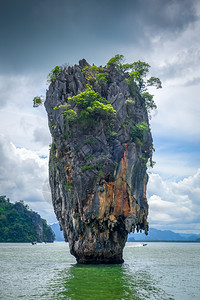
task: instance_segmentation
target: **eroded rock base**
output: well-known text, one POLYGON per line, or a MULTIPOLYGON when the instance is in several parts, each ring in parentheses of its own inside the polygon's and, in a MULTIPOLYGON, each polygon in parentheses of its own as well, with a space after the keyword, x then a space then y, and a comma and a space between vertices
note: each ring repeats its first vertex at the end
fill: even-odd
POLYGON ((76 258, 77 262, 77 263, 84 264, 122 264, 124 261, 122 257, 123 255, 121 252, 120 254, 112 256, 112 254, 111 254, 106 257, 102 254, 102 256, 96 256, 96 254, 95 254, 91 256, 84 256, 76 258))
POLYGON ((93 231, 92 232, 90 226, 86 226, 87 228, 83 235, 84 236, 79 235, 79 240, 75 241, 69 241, 70 250, 71 254, 75 256, 78 263, 85 264, 120 264, 124 262, 123 257, 123 249, 125 245, 127 238, 127 234, 125 230, 115 228, 112 232, 107 228, 104 232, 100 232, 93 227, 93 231))

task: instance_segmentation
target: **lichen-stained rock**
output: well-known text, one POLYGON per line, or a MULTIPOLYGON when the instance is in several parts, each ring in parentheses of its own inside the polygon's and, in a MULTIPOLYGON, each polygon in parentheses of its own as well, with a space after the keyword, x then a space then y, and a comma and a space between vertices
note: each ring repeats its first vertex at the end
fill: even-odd
MULTIPOLYGON (((127 74, 114 68, 104 68, 104 75, 107 80, 99 80, 96 72, 90 72, 90 66, 85 60, 81 60, 78 65, 62 69, 56 80, 51 83, 47 91, 45 105, 48 114, 50 131, 52 136, 52 143, 50 151, 49 174, 53 205, 57 218, 64 233, 65 239, 69 242, 70 250, 79 263, 123 263, 122 255, 128 233, 137 230, 144 230, 147 234, 148 228, 147 216, 148 212, 148 205, 146 197, 146 186, 148 179, 146 163, 152 154, 152 139, 149 127, 149 122, 144 100, 137 91, 131 95, 127 79, 127 74), (94 115, 94 120, 87 123, 82 117, 80 108, 82 104, 75 102, 73 97, 85 91, 88 82, 99 96, 109 101, 117 115, 113 118, 101 119, 101 113, 94 115)), ((93 111, 89 106, 88 111, 93 111)))

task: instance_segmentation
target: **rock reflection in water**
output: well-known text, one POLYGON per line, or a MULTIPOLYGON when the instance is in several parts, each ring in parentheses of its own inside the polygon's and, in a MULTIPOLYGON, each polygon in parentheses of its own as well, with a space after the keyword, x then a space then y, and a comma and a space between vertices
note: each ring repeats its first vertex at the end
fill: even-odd
MULTIPOLYGON (((75 264, 59 273, 53 284, 54 293, 54 299, 109 299, 113 300, 120 299, 130 299, 134 300, 149 299, 164 299, 162 291, 159 291, 154 285, 150 276, 147 272, 138 272, 132 273, 128 266, 124 265, 85 265, 75 264)), ((165 299, 169 299, 165 295, 165 299)))

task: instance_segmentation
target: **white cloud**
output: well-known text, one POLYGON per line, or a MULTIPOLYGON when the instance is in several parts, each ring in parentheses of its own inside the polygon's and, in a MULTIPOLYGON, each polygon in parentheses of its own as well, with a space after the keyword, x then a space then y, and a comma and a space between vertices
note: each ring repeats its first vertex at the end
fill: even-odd
POLYGON ((39 73, 35 74, 31 74, 27 75, 26 76, 22 74, 18 75, 1 75, 0 73, 0 108, 7 105, 13 107, 18 106, 21 110, 31 108, 32 104, 32 100, 34 96, 39 94, 44 94, 45 90, 44 87, 45 85, 44 78, 43 74, 39 73))
MULTIPOLYGON (((153 159, 156 163, 153 169, 149 169, 149 173, 157 173, 164 179, 176 181, 187 177, 196 172, 198 166, 200 166, 200 158, 198 149, 194 147, 190 149, 189 145, 185 149, 182 145, 183 141, 174 145, 167 141, 161 140, 161 144, 156 145, 156 151, 153 156, 153 159)), ((159 144, 159 137, 158 142, 159 144)))
MULTIPOLYGON (((165 138, 182 139, 182 141, 189 142, 193 140, 199 140, 200 134, 199 118, 200 112, 200 103, 199 98, 200 80, 199 82, 200 74, 199 64, 200 56, 200 36, 196 33, 200 31, 200 17, 194 22, 188 24, 173 40, 170 36, 166 35, 158 37, 152 36, 153 47, 152 51, 146 51, 146 49, 140 49, 144 60, 148 62, 152 67, 151 74, 160 78, 163 83, 163 88, 159 90, 152 89, 150 92, 155 95, 155 101, 158 107, 158 113, 151 119, 152 129, 155 139, 165 138)), ((200 8, 199 3, 195 2, 198 17, 200 8)))
POLYGON ((44 93, 44 84, 40 74, 33 74, 26 77, 22 75, 14 76, 1 76, 0 93, 0 116, 1 120, 0 145, 1 160, 0 171, 0 192, 10 198, 12 202, 23 200, 34 210, 38 212, 50 222, 56 221, 51 202, 50 191, 44 192, 46 186, 48 181, 48 164, 49 146, 51 139, 47 123, 47 116, 44 107, 34 109, 32 105, 32 100, 34 96, 44 93))
POLYGON ((199 153, 200 145, 200 128, 199 124, 200 108, 200 104, 198 96, 200 85, 194 85, 196 86, 182 87, 179 86, 175 87, 165 87, 155 96, 158 108, 157 114, 152 118, 151 122, 154 144, 156 151, 153 158, 156 162, 153 172, 158 173, 165 179, 170 178, 175 180, 187 177, 194 173, 200 165, 200 157, 199 153))
POLYGON ((48 144, 49 146, 50 140, 51 140, 49 131, 46 126, 42 126, 44 127, 37 127, 35 128, 33 133, 34 137, 34 142, 36 142, 41 143, 45 148, 48 144))
MULTIPOLYGON (((151 93, 155 95, 155 101, 158 107, 156 115, 152 118, 151 123, 152 131, 155 136, 165 138, 171 138, 182 139, 186 142, 190 142, 191 140, 200 141, 200 128, 199 124, 200 106, 199 96, 200 82, 195 85, 184 86, 180 84, 185 82, 179 77, 180 81, 173 80, 174 86, 167 85, 163 85, 162 90, 155 90, 151 93)), ((197 76, 200 77, 200 70, 199 73, 195 78, 191 76, 189 80, 195 79, 197 76)))
POLYGON ((13 202, 21 200, 24 200, 33 210, 38 212, 42 217, 46 218, 51 222, 56 220, 54 215, 52 206, 48 198, 44 198, 44 194, 43 189, 48 179, 48 158, 41 158, 36 152, 22 148, 16 148, 15 145, 2 135, 0 135, 0 161, 1 159, 0 168, 0 187, 1 195, 6 195, 13 202))
POLYGON ((196 233, 200 233, 200 169, 198 169, 197 173, 182 180, 178 182, 169 181, 165 181, 157 174, 150 174, 149 182, 148 186, 149 208, 149 216, 150 226, 162 229, 162 228, 166 228, 177 231, 177 229, 196 233))
POLYGON ((4 103, 0 107, 1 132, 9 138, 16 146, 39 151, 42 156, 42 151, 46 155, 51 140, 47 123, 47 117, 44 106, 34 110, 32 99, 37 95, 44 94, 44 83, 40 75, 33 74, 25 77, 23 76, 0 76, 0 103, 4 103))

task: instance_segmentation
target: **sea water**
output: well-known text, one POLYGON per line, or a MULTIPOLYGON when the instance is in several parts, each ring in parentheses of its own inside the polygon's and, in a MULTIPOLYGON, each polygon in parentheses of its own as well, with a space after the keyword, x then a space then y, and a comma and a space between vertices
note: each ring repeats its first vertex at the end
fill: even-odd
POLYGON ((112 300, 119 299, 165 299, 190 300, 200 299, 200 243, 149 243, 145 247, 139 243, 127 243, 124 252, 124 264, 120 265, 83 265, 77 264, 73 256, 70 255, 68 244, 63 242, 56 242, 52 244, 39 244, 35 245, 19 243, 17 244, 0 244, 0 299, 25 299, 29 300, 34 299, 85 299, 83 300, 108 299, 112 300))

